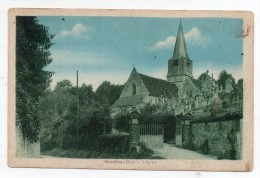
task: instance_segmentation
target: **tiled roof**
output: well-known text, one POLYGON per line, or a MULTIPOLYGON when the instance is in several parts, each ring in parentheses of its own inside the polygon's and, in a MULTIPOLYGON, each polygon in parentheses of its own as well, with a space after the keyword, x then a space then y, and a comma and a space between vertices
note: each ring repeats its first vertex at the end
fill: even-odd
POLYGON ((176 39, 175 46, 172 59, 178 59, 182 57, 187 58, 188 58, 187 50, 186 46, 185 39, 183 31, 181 22, 180 21, 178 32, 176 39))
POLYGON ((121 97, 111 106, 112 108, 124 106, 132 106, 142 103, 144 98, 147 95, 131 95, 133 96, 121 97))
POLYGON ((200 80, 198 80, 191 78, 192 83, 194 84, 197 89, 201 89, 202 88, 202 84, 200 80))
POLYGON ((139 76, 143 82, 145 86, 148 90, 151 96, 156 96, 158 97, 163 96, 169 98, 178 98, 178 87, 174 84, 164 80, 155 78, 142 74, 138 73, 139 76))

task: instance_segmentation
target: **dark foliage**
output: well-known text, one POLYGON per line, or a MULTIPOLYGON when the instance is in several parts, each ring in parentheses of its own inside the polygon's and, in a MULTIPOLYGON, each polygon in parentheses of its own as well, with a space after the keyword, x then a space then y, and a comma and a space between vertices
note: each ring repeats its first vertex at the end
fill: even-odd
POLYGON ((224 90, 225 88, 225 83, 227 79, 231 79, 232 80, 232 84, 233 88, 236 88, 236 83, 234 77, 232 76, 233 75, 226 72, 228 71, 224 70, 219 74, 219 79, 217 81, 219 87, 223 86, 222 87, 224 90))
POLYGON ((127 115, 123 114, 119 114, 121 115, 117 115, 115 118, 116 122, 115 123, 115 129, 122 132, 129 132, 129 122, 130 118, 128 114, 127 115))
POLYGON ((48 96, 42 99, 40 107, 42 123, 41 139, 42 147, 41 145, 42 150, 49 150, 54 148, 65 149, 77 148, 94 150, 98 148, 98 136, 110 133, 112 126, 112 121, 110 115, 109 103, 115 100, 120 96, 121 90, 119 86, 114 86, 108 82, 104 82, 99 86, 97 91, 95 93, 91 85, 82 84, 78 89, 72 86, 70 81, 64 80, 57 83, 57 85, 54 91, 49 91, 48 96), (79 99, 79 118, 78 115, 78 97, 79 99), (77 129, 78 131, 78 145, 77 142, 77 129))
MULTIPOLYGON (((79 150, 75 149, 65 149, 67 150, 62 149, 58 149, 56 148, 51 150, 45 151, 42 152, 43 155, 48 155, 57 157, 76 158, 86 158, 105 159, 103 158, 110 159, 161 159, 163 158, 158 156, 154 157, 153 155, 153 151, 141 145, 141 147, 140 152, 130 152, 128 151, 118 152, 106 150, 101 151, 99 150, 95 150, 83 149, 79 150)), ((123 161, 119 160, 117 161, 121 161, 122 162, 123 161)))
POLYGON ((105 81, 97 88, 96 93, 96 94, 99 100, 102 104, 105 104, 110 106, 115 103, 115 102, 120 96, 121 92, 123 89, 124 85, 116 85, 109 83, 111 82, 105 81))
POLYGON ((55 36, 48 33, 48 28, 38 23, 37 17, 26 17, 18 16, 16 19, 16 118, 18 123, 22 130, 23 136, 27 138, 29 141, 34 142, 38 140, 40 130, 39 111, 38 113, 39 103, 39 99, 44 96, 44 92, 49 86, 51 79, 53 73, 43 70, 43 68, 52 62, 50 55, 49 49, 52 45, 51 39, 55 36))
POLYGON ((73 87, 72 86, 72 85, 71 81, 70 81, 66 79, 67 80, 64 80, 57 82, 55 89, 55 91, 61 90, 62 91, 66 89, 67 88, 73 87))
POLYGON ((118 153, 127 152, 128 150, 128 135, 112 134, 105 134, 107 135, 102 135, 98 137, 98 149, 99 151, 114 152, 118 153))

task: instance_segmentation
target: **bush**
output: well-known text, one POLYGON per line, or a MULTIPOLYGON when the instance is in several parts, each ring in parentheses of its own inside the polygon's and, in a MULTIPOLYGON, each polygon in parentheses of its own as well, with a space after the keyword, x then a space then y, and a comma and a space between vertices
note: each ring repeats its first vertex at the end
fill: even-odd
POLYGON ((130 118, 129 115, 124 115, 120 114, 116 116, 115 119, 116 120, 115 125, 115 129, 122 132, 129 132, 129 122, 130 118))
POLYGON ((223 138, 218 138, 220 139, 216 142, 211 144, 211 153, 212 155, 216 155, 218 159, 232 159, 232 157, 230 153, 231 153, 231 149, 232 147, 230 143, 229 143, 227 139, 223 138))
POLYGON ((112 152, 123 152, 127 151, 129 146, 128 143, 128 135, 116 134, 105 134, 107 135, 102 135, 98 137, 98 149, 99 151, 112 152))
MULTIPOLYGON (((140 148, 140 152, 132 152, 126 151, 119 153, 121 152, 109 152, 106 150, 103 151, 97 150, 81 149, 83 150, 71 149, 65 149, 67 150, 59 149, 54 149, 46 151, 41 152, 42 155, 46 155, 58 157, 75 158, 88 158, 105 159, 103 158, 110 159, 162 159, 162 157, 157 156, 153 156, 153 151, 147 148, 143 145, 140 145, 141 149, 140 148)), ((108 136, 103 136, 106 137, 108 136)))
MULTIPOLYGON (((148 148, 147 148, 145 144, 141 142, 140 144, 139 142, 138 146, 140 147, 140 149, 137 153, 137 151, 130 151, 126 154, 127 158, 132 159, 155 159, 152 157, 154 153, 154 151, 148 148)), ((161 157, 158 158, 161 159, 161 157)))
POLYGON ((230 122, 224 122, 220 125, 225 128, 220 129, 220 127, 218 127, 219 123, 213 123, 215 124, 214 129, 205 129, 204 125, 202 124, 197 124, 197 126, 193 128, 193 135, 197 135, 192 140, 193 145, 193 149, 205 154, 210 154, 215 156, 219 159, 237 159, 236 156, 237 152, 236 147, 236 134, 233 128, 235 123, 232 121, 228 121, 230 122))

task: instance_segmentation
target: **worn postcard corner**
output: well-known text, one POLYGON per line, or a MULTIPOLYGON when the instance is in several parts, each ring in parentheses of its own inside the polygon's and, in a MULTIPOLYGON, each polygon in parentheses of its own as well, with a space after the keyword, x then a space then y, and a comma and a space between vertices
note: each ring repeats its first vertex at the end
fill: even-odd
POLYGON ((8 166, 14 167, 67 168, 116 169, 157 170, 241 171, 251 171, 253 167, 253 152, 254 74, 254 20, 252 12, 234 11, 117 10, 63 9, 18 9, 9 9, 9 31, 8 130, 8 166))

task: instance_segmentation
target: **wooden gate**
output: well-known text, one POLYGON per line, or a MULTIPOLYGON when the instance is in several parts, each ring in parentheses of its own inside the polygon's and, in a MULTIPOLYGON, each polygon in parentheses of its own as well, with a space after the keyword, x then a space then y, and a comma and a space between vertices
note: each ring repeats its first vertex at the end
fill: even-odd
POLYGON ((148 148, 162 148, 163 146, 164 129, 162 125, 152 124, 146 124, 144 125, 140 125, 140 139, 139 141, 144 143, 148 148))

